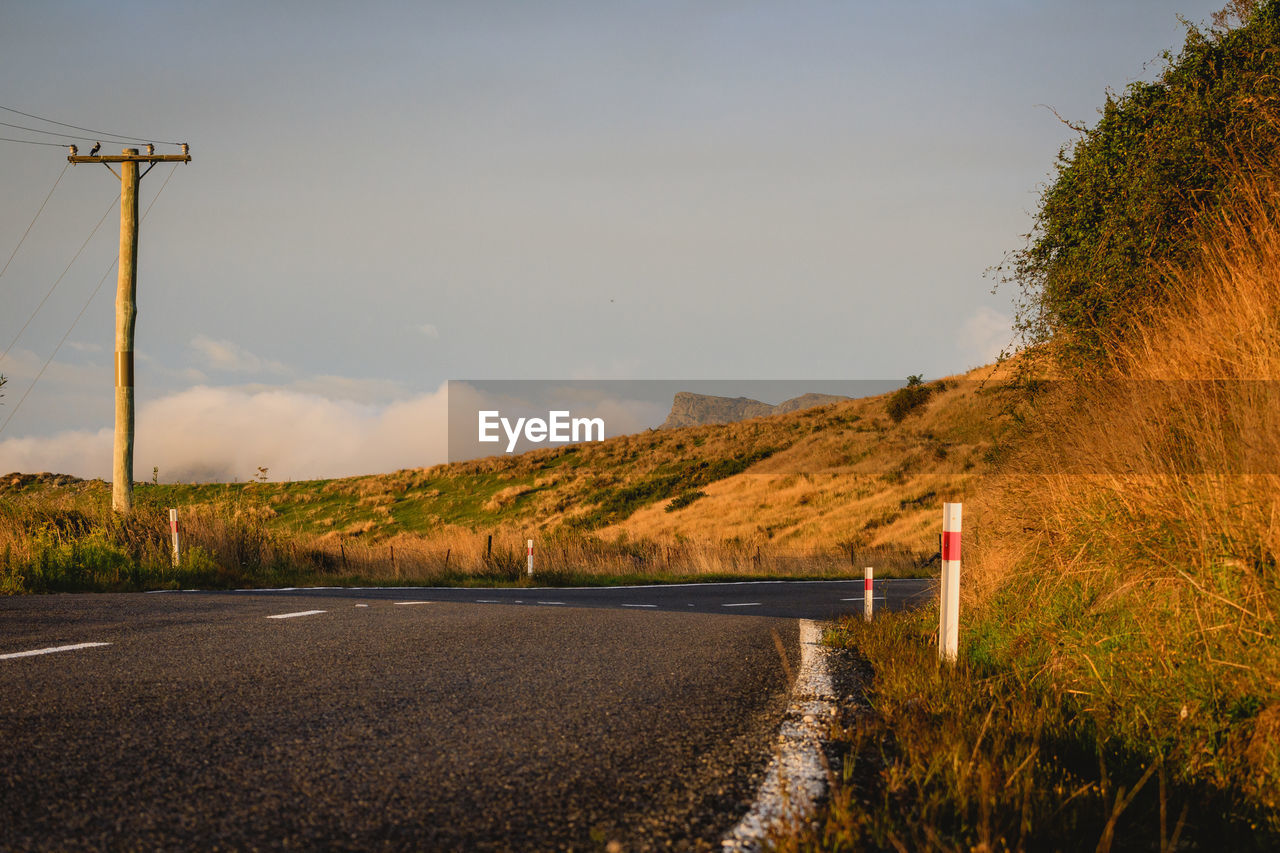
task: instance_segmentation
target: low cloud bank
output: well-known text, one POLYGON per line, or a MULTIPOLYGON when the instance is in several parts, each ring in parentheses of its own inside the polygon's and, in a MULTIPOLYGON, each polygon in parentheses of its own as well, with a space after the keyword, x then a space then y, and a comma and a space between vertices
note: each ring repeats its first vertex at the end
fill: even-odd
MULTIPOLYGON (((425 466, 445 461, 447 453, 447 402, 445 386, 430 394, 380 405, 330 399, 322 395, 282 389, 250 390, 199 386, 151 402, 139 407, 135 448, 135 478, 145 481, 158 466, 161 481, 226 481, 250 479, 263 466, 272 480, 329 478, 425 466)), ((0 439, 0 471, 52 472, 108 479, 111 468, 112 431, 110 427, 95 431, 68 431, 50 436, 0 439)))

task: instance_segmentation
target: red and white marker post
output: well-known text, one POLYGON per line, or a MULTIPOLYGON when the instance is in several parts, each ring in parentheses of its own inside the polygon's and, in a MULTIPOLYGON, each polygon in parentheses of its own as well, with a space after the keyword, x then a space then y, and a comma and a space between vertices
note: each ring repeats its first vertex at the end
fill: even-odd
POLYGON ((864 570, 864 619, 868 622, 872 620, 873 612, 873 567, 866 567, 864 570))
POLYGON ((534 543, 532 539, 527 539, 527 574, 529 578, 533 577, 534 571, 534 560, 533 549, 534 543))
POLYGON ((174 568, 178 567, 180 559, 178 526, 177 521, 177 512, 176 508, 170 508, 169 515, 172 543, 172 564, 174 568))
POLYGON ((941 555, 942 563, 940 597, 939 658, 954 663, 958 655, 958 625, 960 582, 961 532, 962 503, 943 503, 943 529, 941 555))

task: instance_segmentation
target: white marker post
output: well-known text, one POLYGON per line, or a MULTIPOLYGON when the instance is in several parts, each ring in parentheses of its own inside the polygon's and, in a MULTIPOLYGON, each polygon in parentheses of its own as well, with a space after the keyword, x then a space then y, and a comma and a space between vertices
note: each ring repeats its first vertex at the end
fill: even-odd
POLYGON ((962 503, 944 503, 941 557, 942 563, 940 596, 939 659, 954 663, 958 656, 958 619, 959 611, 962 503))
POLYGON ((864 619, 869 622, 872 620, 873 612, 873 567, 866 567, 864 571, 864 619))
POLYGON ((530 578, 532 578, 534 573, 534 564, 533 547, 534 543, 532 539, 527 540, 527 573, 530 578))
POLYGON ((180 558, 179 543, 179 537, 177 519, 177 512, 176 508, 170 508, 169 512, 169 516, 172 540, 172 564, 176 569, 179 565, 180 558))

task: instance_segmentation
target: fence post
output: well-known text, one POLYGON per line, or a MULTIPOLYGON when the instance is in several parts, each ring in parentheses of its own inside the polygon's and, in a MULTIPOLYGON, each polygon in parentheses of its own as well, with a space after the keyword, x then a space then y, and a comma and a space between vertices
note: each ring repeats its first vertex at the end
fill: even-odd
POLYGON ((533 539, 528 539, 527 544, 527 573, 530 578, 533 578, 534 570, 533 539))
POLYGON ((177 512, 176 508, 170 508, 169 512, 169 516, 172 540, 172 563, 173 567, 178 568, 180 560, 179 537, 177 519, 177 512))
POLYGON ((939 641, 939 659, 954 663, 958 655, 958 619, 959 611, 962 503, 944 503, 941 566, 939 641))
POLYGON ((864 570, 864 619, 869 622, 872 620, 873 612, 873 567, 866 567, 864 570))

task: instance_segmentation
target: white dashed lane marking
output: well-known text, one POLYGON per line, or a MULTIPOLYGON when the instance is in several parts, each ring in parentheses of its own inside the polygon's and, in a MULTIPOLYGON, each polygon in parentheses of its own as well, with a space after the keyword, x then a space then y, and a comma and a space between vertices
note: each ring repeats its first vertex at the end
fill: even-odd
POLYGON ((624 608, 656 608, 658 605, 650 604, 622 604, 621 606, 624 608))
POLYGON ((419 605, 432 604, 437 603, 430 601, 403 601, 399 602, 395 602, 396 605, 402 606, 419 605))
POLYGON ((0 660, 21 658, 91 648, 111 645, 111 643, 101 642, 90 642, 77 644, 43 648, 34 650, 4 654, 0 654, 0 660))
POLYGON ((721 605, 724 607, 740 607, 757 606, 761 606, 761 602, 744 602, 740 603, 728 603, 721 605))
POLYGON ((323 610, 310 610, 304 611, 273 615, 265 617, 271 619, 286 619, 321 614, 328 611, 323 610))
POLYGON ((549 605, 560 606, 564 605, 564 602, 558 601, 538 601, 537 604, 542 605, 549 605))

